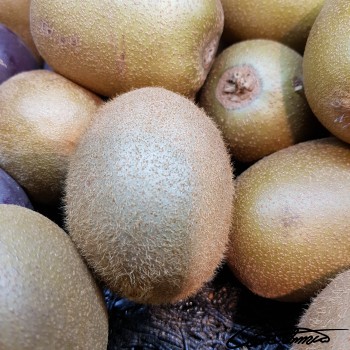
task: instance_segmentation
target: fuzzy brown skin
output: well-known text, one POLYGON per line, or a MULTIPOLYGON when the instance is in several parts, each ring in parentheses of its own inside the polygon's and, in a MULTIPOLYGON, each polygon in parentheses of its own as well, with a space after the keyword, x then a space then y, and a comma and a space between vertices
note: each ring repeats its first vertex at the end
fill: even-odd
POLYGON ((350 74, 350 59, 347 53, 348 49, 348 44, 347 39, 350 35, 350 2, 346 0, 334 0, 326 2, 312 29, 306 46, 303 64, 305 91, 310 106, 315 114, 323 125, 333 134, 345 142, 350 143, 350 84, 348 78, 350 74))
POLYGON ((24 42, 31 51, 38 61, 41 62, 42 60, 36 47, 33 40, 30 29, 30 20, 29 16, 30 10, 30 0, 0 0, 0 22, 6 26, 18 35, 24 42))
MULTIPOLYGON (((298 344, 295 338, 294 344, 290 350, 348 350, 350 346, 349 329, 350 331, 350 311, 349 307, 350 303, 350 269, 336 276, 311 302, 309 306, 299 322, 298 327, 314 330, 318 329, 328 336, 330 341, 324 343, 320 342, 308 344, 304 343, 298 344), (340 330, 328 331, 321 331, 327 329, 338 329, 340 330)), ((304 336, 315 336, 315 333, 309 332, 308 334, 304 334, 304 336)), ((299 333, 299 337, 303 335, 299 333)))
POLYGON ((231 153, 234 158, 243 162, 252 162, 281 149, 302 141, 315 137, 320 129, 319 123, 313 115, 303 94, 302 75, 302 56, 295 51, 280 43, 269 40, 257 39, 244 41, 233 45, 222 52, 217 58, 202 90, 200 98, 200 104, 218 125, 231 149, 231 153))
POLYGON ((192 294, 212 277, 223 256, 227 244, 232 212, 233 189, 232 170, 229 157, 220 133, 211 120, 194 104, 182 96, 160 88, 143 88, 120 96, 104 105, 97 114, 94 122, 83 138, 71 160, 68 173, 65 199, 68 230, 83 255, 97 274, 112 290, 134 301, 155 304, 173 302, 192 294))
POLYGON ((250 39, 264 38, 278 41, 296 50, 301 53, 303 53, 306 41, 312 26, 323 5, 324 0, 258 0, 221 0, 224 9, 225 21, 224 36, 228 43, 250 39))
POLYGON ((85 87, 102 95, 109 96, 146 86, 160 86, 191 97, 198 91, 204 82, 214 57, 223 28, 223 10, 219 0, 143 1, 117 0, 112 1, 102 0, 74 1, 68 0, 48 1, 32 0, 31 5, 31 27, 33 36, 40 53, 54 70, 85 87))
POLYGON ((12 176, 26 191, 33 200, 41 203, 50 204, 55 203, 60 196, 68 165, 68 157, 73 152, 80 137, 92 119, 94 113, 102 102, 99 97, 61 76, 53 72, 38 70, 18 74, 0 85, 0 134, 0 166, 12 176))
POLYGON ((347 215, 350 209, 350 146, 334 138, 327 138, 301 143, 277 152, 257 162, 237 178, 234 206, 235 210, 228 259, 229 264, 236 275, 249 289, 260 296, 288 301, 305 301, 326 285, 328 279, 345 268, 350 267, 350 225, 347 215))
POLYGON ((0 205, 0 287, 0 349, 7 350, 82 349, 106 349, 108 338, 108 321, 107 312, 101 292, 70 238, 62 229, 45 217, 31 210, 13 205, 0 205))

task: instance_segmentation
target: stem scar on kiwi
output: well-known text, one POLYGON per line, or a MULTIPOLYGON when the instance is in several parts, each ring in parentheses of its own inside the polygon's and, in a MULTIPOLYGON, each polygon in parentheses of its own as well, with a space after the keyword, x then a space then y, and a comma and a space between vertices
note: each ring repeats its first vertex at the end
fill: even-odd
POLYGON ((222 75, 217 85, 216 92, 216 99, 227 109, 235 109, 244 107, 251 103, 260 93, 262 84, 257 72, 253 66, 244 64, 232 67, 226 70, 222 75))

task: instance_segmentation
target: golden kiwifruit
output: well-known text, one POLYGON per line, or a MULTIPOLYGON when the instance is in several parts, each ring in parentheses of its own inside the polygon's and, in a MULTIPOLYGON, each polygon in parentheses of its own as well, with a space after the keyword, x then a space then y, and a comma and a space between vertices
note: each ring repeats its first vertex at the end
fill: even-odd
POLYGON ((310 108, 303 93, 302 72, 302 56, 297 52, 278 42, 262 39, 244 41, 233 45, 221 53, 216 59, 203 88, 200 99, 200 103, 221 129, 224 137, 231 149, 232 156, 236 159, 245 162, 253 162, 271 153, 299 142, 314 138, 321 128, 310 108))
POLYGON ((43 70, 34 70, 16 75, 0 85, 0 167, 10 174, 25 190, 34 201, 51 204, 57 201, 60 195, 68 164, 68 158, 75 149, 78 140, 90 122, 94 113, 102 101, 99 97, 61 76, 55 73, 43 70))
POLYGON ((73 240, 96 274, 115 292, 137 302, 154 304, 174 302, 196 292, 204 282, 211 279, 217 267, 221 262, 227 245, 232 213, 233 188, 232 169, 229 157, 220 133, 213 122, 194 103, 182 96, 162 88, 148 87, 126 93, 105 104, 98 112, 94 121, 82 138, 70 162, 65 197, 67 220, 67 227, 73 240))
POLYGON ((108 337, 108 319, 105 304, 101 292, 70 238, 62 229, 45 217, 29 209, 13 205, 0 204, 0 346, 1 350, 13 350, 82 349, 106 349, 108 337))
POLYGON ((300 143, 276 152, 260 160, 245 171, 237 179, 234 205, 235 209, 228 256, 228 263, 238 278, 253 292, 264 297, 288 301, 305 301, 325 285, 329 278, 345 268, 350 268, 350 223, 347 217, 350 207, 350 146, 333 137, 300 143))
POLYGON ((146 86, 160 86, 193 97, 202 85, 212 64, 223 28, 223 10, 219 0, 184 0, 174 1, 168 0, 158 1, 102 0, 98 1, 92 0, 85 1, 75 0, 45 1, 31 0, 31 28, 33 37, 40 53, 54 70, 83 86, 102 95, 113 96, 119 93, 146 86))
POLYGON ((311 301, 306 311, 301 318, 297 326, 300 331, 293 337, 291 350, 349 350, 350 346, 349 334, 350 330, 350 270, 347 270, 337 275, 334 279, 330 280, 328 285, 311 301))
POLYGON ((38 61, 42 61, 33 40, 30 29, 30 20, 29 16, 30 10, 30 0, 0 0, 0 23, 3 24, 16 34, 23 40, 26 45, 32 52, 38 61))
POLYGON ((262 38, 274 40, 278 41, 302 53, 311 28, 322 7, 324 0, 258 0, 221 0, 224 10, 225 19, 224 36, 225 40, 231 43, 242 40, 262 38))
POLYGON ((350 35, 350 2, 346 0, 334 0, 326 2, 313 26, 309 36, 305 50, 303 65, 305 88, 306 97, 312 110, 323 125, 333 134, 345 142, 350 143, 350 82, 348 78, 350 74, 350 56, 347 54, 348 50, 348 38, 350 35))

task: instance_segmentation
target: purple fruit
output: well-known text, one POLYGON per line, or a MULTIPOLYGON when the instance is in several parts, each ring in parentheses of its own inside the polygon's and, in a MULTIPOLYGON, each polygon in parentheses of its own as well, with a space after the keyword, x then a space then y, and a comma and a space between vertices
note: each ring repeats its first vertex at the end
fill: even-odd
POLYGON ((29 70, 40 69, 39 63, 32 54, 30 50, 29 50, 18 36, 3 25, 0 24, 0 84, 12 76, 18 73, 29 70))
POLYGON ((13 178, 8 175, 5 171, 0 168, 0 204, 12 204, 21 206, 26 207, 30 209, 33 209, 32 205, 23 189, 21 188, 13 178))

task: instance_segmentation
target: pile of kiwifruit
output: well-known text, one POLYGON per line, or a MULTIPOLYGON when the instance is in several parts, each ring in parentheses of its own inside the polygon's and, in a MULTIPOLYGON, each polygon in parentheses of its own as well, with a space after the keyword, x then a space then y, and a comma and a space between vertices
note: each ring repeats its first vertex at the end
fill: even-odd
POLYGON ((117 349, 202 350, 206 349, 277 350, 350 350, 350 192, 350 2, 346 0, 38 0, 0 0, 0 350, 88 350, 117 349))

